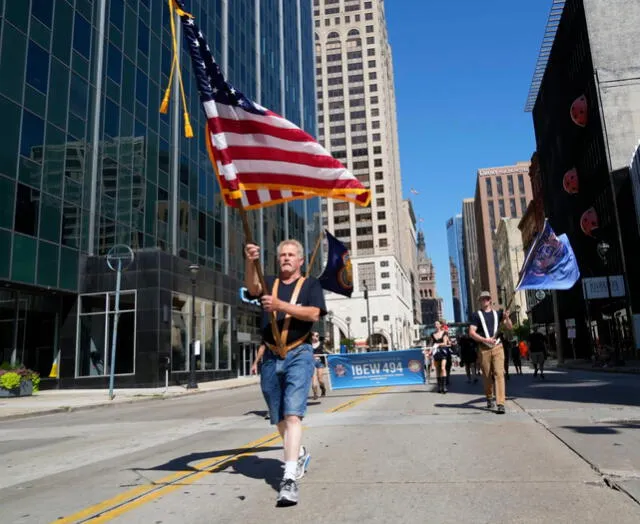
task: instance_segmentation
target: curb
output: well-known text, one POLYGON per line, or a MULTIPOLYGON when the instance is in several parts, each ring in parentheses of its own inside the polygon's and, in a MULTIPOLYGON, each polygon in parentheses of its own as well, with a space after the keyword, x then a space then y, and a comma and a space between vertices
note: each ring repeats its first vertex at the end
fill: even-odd
POLYGON ((91 410, 97 408, 103 408, 107 407, 112 408, 129 405, 135 403, 153 401, 165 401, 188 396, 198 395, 220 391, 224 391, 238 389, 256 385, 259 385, 259 382, 253 383, 232 385, 215 389, 199 390, 189 392, 169 394, 166 396, 144 396, 132 398, 127 400, 114 403, 111 401, 106 401, 95 404, 76 406, 58 407, 31 412, 19 413, 4 416, 0 415, 0 421, 24 419, 60 413, 68 413, 91 410))
POLYGON ((602 373, 632 374, 640 374, 640 368, 599 368, 588 366, 575 366, 557 365, 555 369, 559 369, 571 371, 584 371, 602 373))

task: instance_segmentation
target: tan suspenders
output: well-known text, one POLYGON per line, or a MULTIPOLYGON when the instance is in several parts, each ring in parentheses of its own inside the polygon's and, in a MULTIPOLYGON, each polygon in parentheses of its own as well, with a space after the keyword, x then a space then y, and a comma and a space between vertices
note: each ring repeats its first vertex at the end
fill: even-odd
MULTIPOLYGON (((296 347, 305 341, 308 335, 308 334, 289 344, 287 344, 288 332, 292 316, 286 313, 284 321, 283 328, 281 332, 281 339, 283 347, 282 352, 278 351, 277 345, 266 343, 270 350, 284 358, 288 351, 296 347)), ((295 304, 297 300, 303 284, 305 280, 305 277, 300 277, 297 281, 290 300, 290 304, 295 304)), ((276 278, 273 285, 272 294, 273 296, 277 297, 277 295, 279 284, 279 279, 276 278)))

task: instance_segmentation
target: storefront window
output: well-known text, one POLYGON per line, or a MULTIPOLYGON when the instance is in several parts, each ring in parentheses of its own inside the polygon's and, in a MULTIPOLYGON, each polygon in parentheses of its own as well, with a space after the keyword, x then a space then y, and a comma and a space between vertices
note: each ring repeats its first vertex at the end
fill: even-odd
MULTIPOLYGON (((114 331, 115 307, 115 293, 100 293, 80 296, 77 340, 76 377, 109 375, 110 371, 111 355, 111 342, 114 331)), ((130 374, 135 372, 135 331, 136 295, 135 291, 126 291, 121 293, 116 344, 115 374, 130 374)))
POLYGON ((172 320, 171 343, 172 350, 171 363, 171 367, 172 371, 187 371, 188 341, 189 343, 188 328, 189 299, 186 295, 174 294, 172 301, 172 320))

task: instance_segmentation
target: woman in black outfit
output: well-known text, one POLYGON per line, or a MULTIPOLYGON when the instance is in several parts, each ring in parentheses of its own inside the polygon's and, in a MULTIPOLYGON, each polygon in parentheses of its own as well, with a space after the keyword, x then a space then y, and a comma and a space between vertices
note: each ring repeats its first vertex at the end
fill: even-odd
POLYGON ((446 381, 447 375, 447 368, 446 370, 447 359, 450 354, 450 341, 447 333, 442 328, 441 322, 437 321, 435 323, 435 332, 431 335, 432 343, 432 361, 435 368, 438 382, 438 393, 447 393, 447 385, 446 381))

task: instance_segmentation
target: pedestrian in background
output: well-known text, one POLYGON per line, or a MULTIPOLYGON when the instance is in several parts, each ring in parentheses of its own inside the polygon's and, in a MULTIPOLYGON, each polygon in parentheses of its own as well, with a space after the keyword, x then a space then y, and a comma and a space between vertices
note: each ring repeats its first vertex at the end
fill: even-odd
POLYGON ((431 334, 432 344, 432 356, 438 382, 438 393, 447 393, 448 389, 447 376, 447 361, 450 354, 450 340, 448 334, 443 330, 441 321, 435 321, 435 332, 431 334))
POLYGON ((544 380, 544 364, 547 350, 544 335, 539 331, 535 331, 530 334, 528 339, 529 345, 530 358, 534 368, 534 373, 533 377, 536 378, 540 370, 540 378, 544 380))
POLYGON ((473 382, 477 384, 479 372, 479 367, 477 363, 478 351, 477 344, 467 333, 463 333, 459 339, 459 343, 462 362, 465 368, 468 383, 472 383, 472 368, 473 370, 473 382))
POLYGON ((323 372, 325 366, 322 360, 323 354, 323 349, 320 340, 319 332, 312 332, 311 337, 311 345, 313 349, 315 370, 312 381, 313 400, 318 400, 318 388, 320 389, 322 398, 326 395, 326 387, 324 381, 323 372))

